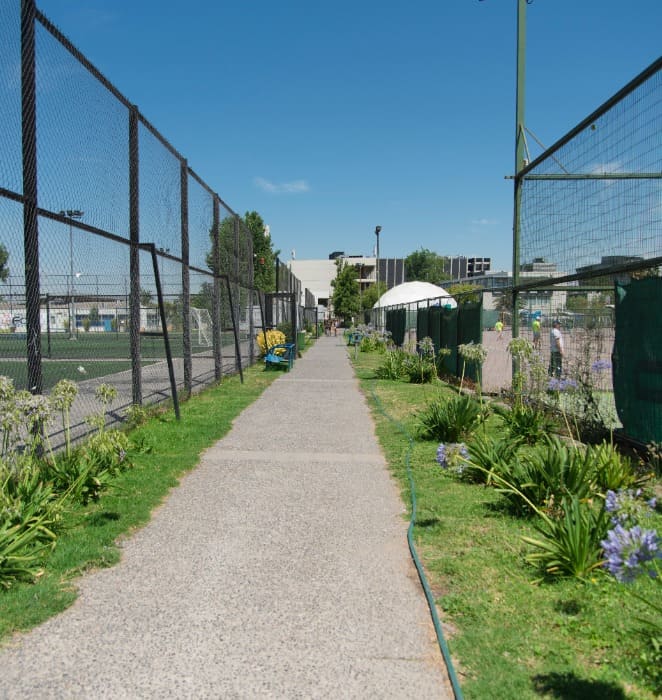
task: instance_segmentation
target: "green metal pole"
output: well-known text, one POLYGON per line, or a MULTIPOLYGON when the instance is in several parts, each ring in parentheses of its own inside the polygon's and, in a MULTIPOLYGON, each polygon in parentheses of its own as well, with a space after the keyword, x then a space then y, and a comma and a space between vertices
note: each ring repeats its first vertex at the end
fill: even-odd
MULTIPOLYGON (((517 337, 519 333, 518 296, 517 288, 520 281, 520 223, 521 185, 522 181, 519 175, 525 164, 525 141, 524 136, 525 114, 525 60, 526 38, 526 12, 527 0, 518 0, 517 25, 517 76, 516 99, 516 138, 515 161, 514 211, 513 224, 513 285, 512 306, 513 310, 512 327, 512 337, 517 337)), ((516 371, 515 365, 512 371, 516 371)))

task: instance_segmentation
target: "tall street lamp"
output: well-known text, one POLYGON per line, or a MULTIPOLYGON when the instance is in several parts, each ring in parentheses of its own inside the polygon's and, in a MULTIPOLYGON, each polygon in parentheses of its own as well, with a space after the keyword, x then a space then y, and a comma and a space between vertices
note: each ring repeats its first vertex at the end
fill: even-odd
POLYGON ((380 280, 379 269, 379 259, 380 255, 379 242, 379 235, 381 231, 382 227, 378 225, 375 227, 376 243, 376 275, 377 297, 377 303, 379 309, 379 303, 380 291, 379 284, 380 280))
MULTIPOLYGON (((69 284, 68 294, 70 302, 69 309, 69 337, 73 339, 74 315, 74 306, 73 291, 74 287, 73 254, 73 225, 71 221, 69 223, 69 255, 70 259, 69 284)), ((84 212, 77 209, 69 209, 67 210, 60 210, 59 215, 68 217, 70 220, 77 219, 82 219, 84 212)))

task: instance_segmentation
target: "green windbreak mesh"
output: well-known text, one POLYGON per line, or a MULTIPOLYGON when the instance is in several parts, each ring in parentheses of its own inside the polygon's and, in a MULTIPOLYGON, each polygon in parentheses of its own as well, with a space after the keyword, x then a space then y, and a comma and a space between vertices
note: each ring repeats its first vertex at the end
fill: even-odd
POLYGON ((441 363, 442 369, 449 374, 457 376, 457 340, 458 312, 457 308, 442 308, 440 311, 440 348, 447 348, 451 350, 451 354, 443 359, 441 363))
POLYGON ((650 278, 632 281, 629 285, 616 285, 615 324, 615 339, 612 357, 614 396, 617 411, 627 436, 644 443, 662 441, 662 326, 659 322, 659 310, 662 303, 662 278, 650 278))
POLYGON ((395 345, 399 347, 403 344, 405 335, 406 315, 406 309, 394 309, 386 312, 386 330, 390 331, 392 339, 395 345))
POLYGON ((440 346, 441 330, 441 318, 440 314, 441 310, 439 306, 433 306, 426 309, 427 315, 428 335, 433 341, 435 352, 435 356, 438 354, 440 346))
MULTIPOLYGON (((466 302, 459 306, 457 329, 457 345, 473 343, 479 345, 482 341, 482 327, 481 323, 482 307, 482 302, 466 302)), ((464 376, 474 381, 478 381, 478 368, 472 363, 467 363, 466 366, 464 376)), ((458 375, 461 376, 462 370, 463 359, 458 356, 458 375)))
POLYGON ((428 308, 419 308, 417 311, 417 324, 416 322, 417 332, 416 337, 419 342, 425 337, 429 336, 428 325, 428 308))

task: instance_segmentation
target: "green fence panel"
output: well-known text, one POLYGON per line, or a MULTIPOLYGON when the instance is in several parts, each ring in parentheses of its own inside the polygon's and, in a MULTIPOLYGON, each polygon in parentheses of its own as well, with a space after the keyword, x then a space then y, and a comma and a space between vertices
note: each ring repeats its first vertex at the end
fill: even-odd
POLYGON ((391 309, 386 312, 385 329, 391 333, 391 338, 394 344, 399 347, 403 345, 405 333, 406 317, 407 312, 406 309, 391 309))
POLYGON ((420 308, 417 310, 416 327, 416 336, 417 342, 420 342, 421 340, 429 335, 428 328, 428 308, 420 308))
POLYGON ((629 285, 616 285, 615 324, 615 339, 612 357, 614 396, 617 412, 626 435, 643 443, 662 441, 662 326, 658 320, 659 309, 662 302, 662 278, 650 278, 632 281, 629 285))
MULTIPOLYGON (((482 302, 466 302, 458 306, 457 337, 457 345, 473 343, 479 345, 482 341, 482 325, 481 321, 482 311, 482 302)), ((478 368, 472 363, 467 363, 464 372, 465 377, 474 381, 478 381, 478 368)), ((457 362, 457 368, 458 376, 462 375, 463 358, 458 357, 457 362)))
POLYGON ((440 329, 440 348, 446 348, 451 350, 450 355, 444 357, 441 363, 441 370, 451 375, 458 376, 458 371, 457 338, 458 312, 457 308, 440 308, 440 321, 439 325, 440 329))
POLYGON ((437 355, 441 346, 441 308, 438 306, 432 306, 425 310, 427 313, 428 335, 433 341, 435 352, 435 356, 437 355))
POLYGON ((405 336, 407 315, 407 310, 403 308, 394 310, 394 332, 393 339, 395 343, 399 347, 403 345, 405 336))

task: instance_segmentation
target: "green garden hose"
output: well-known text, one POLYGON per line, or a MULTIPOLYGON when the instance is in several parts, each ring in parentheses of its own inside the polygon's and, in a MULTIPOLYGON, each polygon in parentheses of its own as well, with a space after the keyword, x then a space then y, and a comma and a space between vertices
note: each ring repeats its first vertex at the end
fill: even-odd
POLYGON ((417 553, 413 539, 413 530, 416 520, 416 514, 417 506, 415 485, 411 471, 411 457, 414 441, 402 424, 387 413, 372 386, 370 392, 377 408, 383 416, 393 424, 396 428, 408 441, 408 446, 405 456, 405 463, 410 486, 411 498, 411 516, 407 534, 407 538, 411 555, 427 600, 438 642, 447 670, 456 700, 463 700, 463 695, 456 676, 448 647, 444 637, 442 627, 437 612, 435 602, 417 553))

